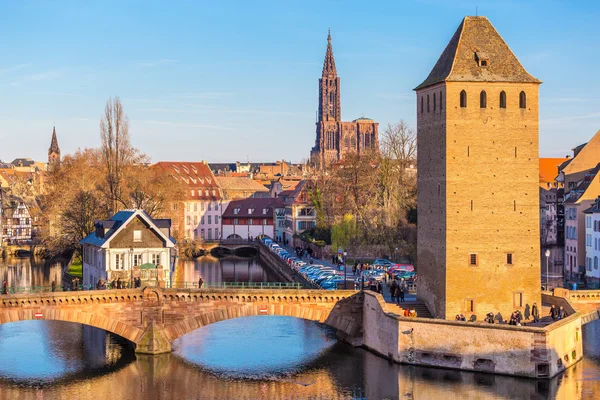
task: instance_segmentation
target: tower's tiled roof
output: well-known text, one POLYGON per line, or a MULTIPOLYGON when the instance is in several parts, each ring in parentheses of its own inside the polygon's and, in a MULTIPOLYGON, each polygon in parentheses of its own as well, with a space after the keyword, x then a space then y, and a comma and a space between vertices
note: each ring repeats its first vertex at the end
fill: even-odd
POLYGON ((54 126, 52 135, 51 144, 49 150, 49 154, 54 153, 60 153, 60 150, 58 144, 56 132, 56 131, 54 126))
POLYGON ((463 20, 425 81, 414 89, 418 90, 442 82, 450 81, 463 82, 504 82, 527 83, 540 83, 542 82, 528 73, 490 22, 486 17, 467 16, 463 20), (479 60, 485 60, 487 65, 481 67, 479 60))

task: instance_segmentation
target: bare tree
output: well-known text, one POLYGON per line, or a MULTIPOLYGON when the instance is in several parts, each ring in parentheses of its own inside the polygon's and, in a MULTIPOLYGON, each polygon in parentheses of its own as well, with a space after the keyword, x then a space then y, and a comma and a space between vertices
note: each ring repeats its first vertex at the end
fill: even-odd
POLYGON ((110 97, 106 104, 104 114, 100 123, 101 148, 102 162, 105 168, 106 180, 106 186, 105 191, 108 198, 109 212, 111 214, 117 211, 119 207, 119 203, 123 203, 123 179, 126 169, 133 164, 136 151, 131 146, 129 134, 129 122, 119 98, 115 96, 114 100, 110 97))

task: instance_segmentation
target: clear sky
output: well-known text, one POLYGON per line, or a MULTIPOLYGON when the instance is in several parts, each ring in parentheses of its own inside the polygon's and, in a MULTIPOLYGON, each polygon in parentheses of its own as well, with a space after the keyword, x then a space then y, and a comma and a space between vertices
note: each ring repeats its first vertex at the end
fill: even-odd
POLYGON ((250 161, 257 162, 281 159, 299 161, 307 157, 315 139, 315 114, 318 102, 318 82, 325 53, 327 29, 331 28, 333 49, 341 82, 342 119, 351 120, 363 115, 378 120, 382 131, 387 123, 405 119, 414 127, 416 120, 414 87, 424 80, 464 16, 474 14, 477 5, 479 14, 488 17, 529 72, 544 82, 540 89, 540 156, 565 156, 575 146, 588 140, 600 127, 600 83, 598 71, 600 63, 600 3, 589 1, 451 0, 391 1, 247 1, 94 1, 18 1, 0 0, 0 159, 7 161, 23 156, 45 161, 54 124, 63 155, 84 147, 99 145, 99 121, 107 98, 118 94, 130 119, 132 142, 155 161, 165 160, 250 161))

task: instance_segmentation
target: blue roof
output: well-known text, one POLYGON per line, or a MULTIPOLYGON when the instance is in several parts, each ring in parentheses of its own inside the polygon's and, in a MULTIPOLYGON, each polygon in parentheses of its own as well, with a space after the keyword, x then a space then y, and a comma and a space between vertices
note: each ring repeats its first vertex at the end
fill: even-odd
MULTIPOLYGON (((103 229, 108 229, 105 233, 103 238, 96 235, 96 231, 89 233, 79 244, 87 244, 99 247, 101 247, 112 238, 116 231, 118 231, 121 226, 133 217, 136 213, 141 214, 157 228, 161 225, 165 225, 165 220, 160 220, 158 225, 144 210, 124 210, 116 212, 109 220, 103 220, 95 221, 95 227, 99 227, 103 229)), ((177 242, 170 236, 167 238, 174 244, 177 242)), ((157 232, 160 232, 160 229, 156 229, 157 232)))

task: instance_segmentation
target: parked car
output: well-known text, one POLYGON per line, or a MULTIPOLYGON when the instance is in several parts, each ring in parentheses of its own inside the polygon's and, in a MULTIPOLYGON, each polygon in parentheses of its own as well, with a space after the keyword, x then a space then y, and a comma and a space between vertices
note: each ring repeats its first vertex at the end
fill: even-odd
POLYGON ((374 267, 375 266, 379 266, 386 267, 393 265, 394 263, 389 260, 385 259, 378 259, 373 262, 374 267))

